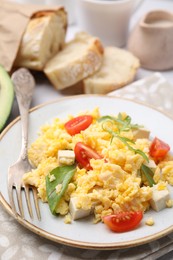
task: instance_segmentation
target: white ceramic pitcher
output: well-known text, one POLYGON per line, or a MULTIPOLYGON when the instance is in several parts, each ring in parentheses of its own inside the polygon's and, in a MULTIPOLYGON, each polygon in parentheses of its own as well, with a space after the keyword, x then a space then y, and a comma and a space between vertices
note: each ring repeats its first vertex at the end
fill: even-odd
POLYGON ((93 35, 99 37, 102 41, 104 45, 112 45, 120 47, 124 46, 126 43, 129 25, 130 18, 132 14, 136 9, 136 8, 143 0, 74 0, 75 2, 76 18, 77 24, 80 29, 84 30, 93 35))
POLYGON ((132 53, 140 59, 141 66, 146 69, 159 71, 164 70, 173 70, 173 12, 169 12, 164 10, 154 10, 145 14, 139 21, 136 25, 131 32, 129 36, 127 47, 132 53))

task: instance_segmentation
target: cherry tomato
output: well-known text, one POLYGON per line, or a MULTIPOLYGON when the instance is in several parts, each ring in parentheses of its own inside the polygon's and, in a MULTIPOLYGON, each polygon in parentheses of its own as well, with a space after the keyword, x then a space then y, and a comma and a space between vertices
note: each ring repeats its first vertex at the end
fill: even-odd
POLYGON ((89 126, 92 122, 93 119, 91 115, 83 115, 76 117, 72 119, 65 123, 65 127, 67 132, 71 135, 74 135, 80 133, 80 131, 84 130, 89 127, 89 126))
POLYGON ((76 160, 80 165, 81 166, 88 170, 91 170, 92 168, 90 164, 90 159, 100 159, 102 158, 98 153, 88 146, 82 143, 83 142, 78 142, 75 146, 74 151, 76 159, 76 160))
POLYGON ((143 212, 141 211, 131 212, 133 211, 130 211, 126 212, 121 212, 116 214, 105 216, 103 219, 104 222, 112 231, 117 232, 125 232, 133 229, 138 226, 143 217, 143 212))
POLYGON ((164 142, 156 137, 155 137, 151 144, 149 152, 150 156, 156 161, 161 160, 164 158, 170 149, 169 145, 164 142))

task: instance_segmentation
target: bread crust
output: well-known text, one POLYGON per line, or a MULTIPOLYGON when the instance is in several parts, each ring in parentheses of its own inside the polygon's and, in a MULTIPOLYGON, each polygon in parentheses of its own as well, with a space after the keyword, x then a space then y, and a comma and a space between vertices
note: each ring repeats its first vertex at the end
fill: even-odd
POLYGON ((30 69, 42 71, 47 61, 55 55, 59 51, 62 49, 65 43, 65 39, 67 26, 67 14, 63 8, 59 8, 58 10, 54 11, 41 11, 34 14, 31 19, 22 38, 18 53, 15 62, 15 66, 20 67, 22 66, 30 69))
POLYGON ((45 73, 53 85, 57 89, 63 89, 73 85, 99 70, 102 64, 104 50, 101 43, 99 39, 88 34, 83 32, 79 32, 81 33, 76 34, 75 38, 71 41, 67 43, 62 51, 60 52, 47 63, 44 70, 45 73))
POLYGON ((83 80, 84 89, 84 93, 87 94, 107 94, 107 93, 122 87, 130 83, 134 80, 137 70, 140 66, 140 64, 139 59, 134 56, 133 54, 128 51, 119 48, 113 47, 106 47, 105 50, 104 55, 103 64, 99 71, 93 75, 83 80))

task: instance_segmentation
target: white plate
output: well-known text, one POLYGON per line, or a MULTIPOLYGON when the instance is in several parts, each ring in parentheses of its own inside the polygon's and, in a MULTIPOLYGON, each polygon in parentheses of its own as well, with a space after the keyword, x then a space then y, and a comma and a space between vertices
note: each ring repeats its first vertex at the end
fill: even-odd
MULTIPOLYGON (((36 217, 32 222, 26 214, 26 221, 18 217, 17 221, 32 231, 40 235, 56 242, 76 247, 98 249, 113 249, 117 248, 130 247, 149 242, 159 238, 173 231, 173 209, 166 209, 158 213, 151 211, 145 214, 140 227, 132 231, 119 234, 111 232, 103 223, 93 224, 91 218, 75 221, 71 224, 64 224, 63 218, 52 216, 47 205, 40 202, 41 214, 42 218, 39 222, 36 217), (154 226, 145 226, 145 220, 151 215, 155 222, 154 226)), ((173 130, 173 120, 164 114, 150 107, 147 107, 142 104, 132 102, 132 101, 109 96, 87 95, 83 95, 63 99, 37 107, 31 111, 29 119, 30 123, 29 134, 29 144, 37 138, 37 134, 41 126, 47 122, 51 122, 54 117, 66 118, 68 114, 76 115, 81 111, 91 110, 98 106, 102 115, 113 114, 117 114, 120 112, 125 111, 131 116, 134 123, 142 124, 149 128, 153 137, 157 136, 173 147, 173 140, 172 136, 173 130)), ((20 152, 21 142, 21 130, 20 119, 16 119, 2 132, 0 139, 0 189, 1 193, 0 200, 5 209, 14 217, 14 216, 8 204, 9 200, 7 190, 7 177, 8 167, 15 162, 20 152)), ((173 188, 170 188, 172 199, 173 197, 173 188)))

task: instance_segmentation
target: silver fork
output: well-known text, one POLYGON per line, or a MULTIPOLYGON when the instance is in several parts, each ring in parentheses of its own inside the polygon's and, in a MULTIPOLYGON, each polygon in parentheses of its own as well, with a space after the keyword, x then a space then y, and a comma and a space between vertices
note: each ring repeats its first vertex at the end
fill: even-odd
POLYGON ((24 173, 31 171, 32 168, 28 160, 27 152, 28 142, 28 119, 29 109, 32 98, 35 85, 35 81, 33 77, 29 71, 25 68, 21 68, 14 72, 12 76, 12 80, 13 82, 20 113, 21 117, 22 135, 22 143, 21 152, 19 157, 15 164, 9 167, 8 174, 8 192, 9 196, 10 204, 15 215, 17 217, 18 213, 15 204, 14 194, 16 189, 17 204, 20 214, 24 220, 24 211, 22 199, 22 188, 25 194, 26 202, 30 217, 33 218, 33 212, 31 204, 30 195, 30 190, 33 190, 33 195, 35 207, 38 219, 41 219, 36 188, 32 186, 26 185, 22 180, 24 173))

